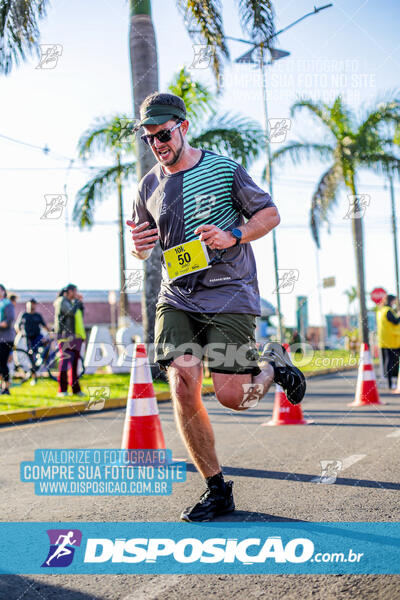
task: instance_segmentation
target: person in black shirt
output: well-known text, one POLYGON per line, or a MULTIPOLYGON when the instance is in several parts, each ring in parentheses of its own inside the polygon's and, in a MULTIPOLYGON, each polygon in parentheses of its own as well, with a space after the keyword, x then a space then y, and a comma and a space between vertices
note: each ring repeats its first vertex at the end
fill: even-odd
MULTIPOLYGON (((43 319, 42 315, 36 311, 37 301, 33 298, 26 303, 26 312, 20 314, 15 325, 15 329, 20 333, 25 333, 26 337, 28 353, 29 351, 31 353, 34 361, 39 348, 43 342, 43 336, 41 332, 40 326, 44 327, 48 332, 50 330, 43 319)), ((34 373, 31 383, 34 385, 37 381, 34 373)))

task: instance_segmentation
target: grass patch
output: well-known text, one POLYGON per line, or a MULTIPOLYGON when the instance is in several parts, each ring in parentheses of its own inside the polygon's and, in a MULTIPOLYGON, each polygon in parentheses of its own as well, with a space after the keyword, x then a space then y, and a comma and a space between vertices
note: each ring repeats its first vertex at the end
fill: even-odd
POLYGON ((352 366, 357 369, 358 363, 358 355, 345 350, 328 350, 324 351, 315 351, 304 356, 301 354, 293 354, 292 357, 293 363, 305 373, 309 372, 318 371, 335 368, 339 369, 343 367, 352 366))
MULTIPOLYGON (((31 386, 29 381, 21 385, 14 386, 10 388, 11 396, 0 396, 0 412, 18 409, 28 409, 41 407, 56 406, 63 404, 76 402, 78 403, 89 399, 88 386, 105 386, 110 388, 110 398, 122 398, 127 396, 128 392, 130 375, 128 374, 120 374, 84 375, 80 380, 82 391, 88 396, 82 397, 71 395, 65 397, 57 398, 58 383, 48 379, 39 379, 36 386, 31 386)), ((155 392, 168 391, 170 386, 165 382, 154 382, 155 392)), ((203 384, 207 385, 211 384, 211 379, 205 379, 203 384)))

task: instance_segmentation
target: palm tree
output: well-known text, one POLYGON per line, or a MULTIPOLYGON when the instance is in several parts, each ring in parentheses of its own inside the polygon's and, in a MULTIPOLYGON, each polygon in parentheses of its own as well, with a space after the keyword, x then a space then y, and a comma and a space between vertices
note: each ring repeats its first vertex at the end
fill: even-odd
MULTIPOLYGON (((139 108, 146 96, 158 89, 158 61, 155 34, 151 16, 151 0, 130 0, 130 51, 134 116, 139 118, 139 108)), ((177 0, 177 4, 183 15, 188 32, 192 40, 212 48, 212 68, 218 82, 222 67, 223 60, 229 58, 229 54, 223 29, 221 7, 217 0, 177 0)), ((241 27, 256 41, 268 40, 274 33, 273 11, 271 0, 237 0, 241 27)), ((145 342, 153 342, 155 307, 161 280, 160 265, 161 250, 158 243, 149 258, 144 263, 144 290, 142 300, 142 313, 145 342)), ((155 160, 150 150, 138 145, 140 149, 137 160, 137 175, 139 180, 154 166, 155 160)), ((170 23, 171 31, 174 23, 170 23)))
MULTIPOLYGON (((134 116, 138 118, 140 105, 146 96, 158 89, 158 61, 155 34, 151 16, 151 0, 129 0, 130 12, 130 51, 134 116)), ((26 52, 38 51, 39 33, 37 23, 39 19, 45 16, 45 10, 48 0, 1 0, 0 13, 0 72, 8 73, 14 64, 26 59, 26 52)), ((177 0, 177 4, 183 15, 188 32, 193 41, 212 48, 212 67, 219 89, 219 76, 222 71, 223 60, 230 58, 224 33, 221 7, 218 0, 177 0)), ((237 0, 239 17, 242 29, 257 42, 266 41, 266 45, 275 32, 273 8, 270 0, 237 0)), ((157 244, 150 257, 144 264, 144 292, 142 298, 142 312, 145 342, 153 341, 155 309, 161 278, 159 266, 161 254, 161 248, 157 244)), ((136 165, 138 181, 154 166, 154 157, 149 149, 137 145, 138 153, 136 165)))
POLYGON ((393 140, 388 139, 381 133, 381 125, 387 123, 400 124, 400 103, 396 101, 384 102, 371 109, 359 124, 355 116, 342 102, 341 97, 337 97, 331 106, 321 102, 314 102, 309 99, 297 101, 292 107, 291 112, 292 116, 299 111, 305 109, 309 111, 325 129, 329 136, 326 142, 291 142, 274 153, 273 160, 278 162, 289 156, 296 165, 303 159, 319 159, 330 162, 330 166, 322 176, 312 197, 311 214, 311 227, 314 240, 319 248, 319 229, 322 222, 329 222, 329 216, 337 200, 340 188, 344 185, 347 190, 350 206, 346 216, 351 219, 353 240, 356 261, 357 287, 359 302, 359 329, 362 335, 361 342, 368 343, 368 326, 365 292, 363 222, 363 200, 357 193, 357 175, 360 168, 368 168, 381 175, 395 169, 400 173, 400 160, 395 156, 393 140))
POLYGON ((240 115, 228 113, 222 114, 217 113, 218 106, 217 96, 206 86, 194 80, 187 68, 182 68, 175 76, 168 87, 169 91, 183 99, 187 109, 187 115, 191 125, 189 131, 188 140, 190 145, 219 153, 228 155, 239 162, 245 167, 249 166, 255 159, 259 157, 264 148, 263 130, 257 122, 240 115))
POLYGON ((347 326, 350 330, 351 311, 351 307, 354 301, 356 301, 357 297, 357 289, 355 286, 351 286, 349 289, 344 291, 343 293, 347 296, 348 304, 348 313, 347 322, 348 320, 347 326))
POLYGON ((38 21, 46 15, 46 7, 49 0, 1 0, 0 5, 0 73, 7 75, 11 72, 12 68, 27 59, 27 54, 38 53, 38 46, 40 35, 38 28, 38 21))
POLYGON ((132 156, 134 152, 134 144, 126 128, 128 117, 124 115, 117 115, 110 118, 101 118, 96 120, 93 126, 86 130, 79 140, 78 145, 79 157, 85 160, 97 153, 110 154, 114 157, 113 166, 98 169, 94 176, 78 191, 73 213, 73 220, 79 224, 81 229, 92 226, 94 222, 94 214, 97 203, 101 201, 108 195, 117 192, 118 206, 119 248, 120 287, 119 311, 121 323, 121 317, 129 316, 129 309, 127 295, 125 291, 125 270, 126 266, 124 237, 125 225, 123 215, 123 181, 131 178, 135 174, 136 162, 122 162, 122 156, 132 156))

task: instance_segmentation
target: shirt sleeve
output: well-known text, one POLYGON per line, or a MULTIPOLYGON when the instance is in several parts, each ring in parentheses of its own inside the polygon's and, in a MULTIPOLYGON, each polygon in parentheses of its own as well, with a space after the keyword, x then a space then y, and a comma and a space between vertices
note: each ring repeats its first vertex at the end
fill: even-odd
POLYGON ((4 319, 7 323, 7 327, 11 327, 14 321, 15 317, 15 312, 14 307, 11 302, 10 304, 9 304, 5 307, 4 312, 4 319))
POLYGON ((387 320, 392 323, 396 325, 400 323, 400 317, 396 317, 392 311, 390 309, 387 313, 387 320))
POLYGON ((156 224, 152 216, 147 209, 146 202, 147 193, 146 195, 146 186, 142 180, 138 187, 136 198, 133 204, 133 210, 132 219, 135 223, 135 225, 148 221, 149 223, 149 228, 156 228, 156 224))
POLYGON ((232 200, 235 208, 248 219, 249 219, 257 212, 265 208, 271 207, 275 207, 270 195, 257 186, 243 167, 239 165, 235 171, 232 192, 232 200))

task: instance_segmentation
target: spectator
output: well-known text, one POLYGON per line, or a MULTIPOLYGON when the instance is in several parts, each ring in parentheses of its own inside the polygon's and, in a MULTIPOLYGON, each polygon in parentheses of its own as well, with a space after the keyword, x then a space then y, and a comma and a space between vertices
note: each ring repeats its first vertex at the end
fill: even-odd
POLYGON ((18 297, 14 294, 12 295, 10 295, 9 298, 10 302, 13 304, 14 308, 16 308, 17 302, 18 297))
POLYGON ((60 357, 58 378, 59 388, 57 396, 61 397, 68 395, 68 385, 67 372, 69 369, 69 383, 72 389, 72 394, 82 396, 86 395, 81 390, 77 373, 78 362, 83 341, 86 337, 83 322, 83 316, 84 308, 82 300, 82 296, 78 293, 77 286, 70 283, 67 287, 62 289, 58 297, 54 303, 55 311, 54 329, 56 334, 61 357, 60 357))
POLYGON ((378 345, 381 351, 384 373, 388 380, 389 389, 395 389, 397 384, 397 380, 399 369, 400 341, 400 317, 395 313, 394 306, 397 298, 389 293, 386 297, 383 303, 377 310, 377 325, 378 345))
POLYGON ((0 284, 0 376, 2 380, 2 385, 1 394, 10 394, 9 387, 9 375, 8 362, 9 356, 12 350, 15 334, 13 327, 15 316, 14 306, 7 297, 6 287, 0 284))
POLYGON ((302 354, 301 339, 301 337, 297 329, 294 329, 290 339, 291 352, 295 351, 294 352, 295 355, 302 354))
MULTIPOLYGON (((39 347, 43 345, 44 336, 42 335, 40 327, 44 327, 49 332, 50 330, 44 321, 42 315, 36 311, 37 304, 36 300, 33 298, 26 303, 26 312, 20 314, 17 319, 15 326, 16 332, 26 334, 27 348, 33 362, 35 362, 36 357, 39 347)), ((31 386, 36 384, 36 372, 33 370, 31 382, 31 386)))

